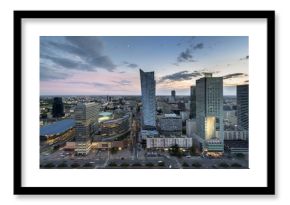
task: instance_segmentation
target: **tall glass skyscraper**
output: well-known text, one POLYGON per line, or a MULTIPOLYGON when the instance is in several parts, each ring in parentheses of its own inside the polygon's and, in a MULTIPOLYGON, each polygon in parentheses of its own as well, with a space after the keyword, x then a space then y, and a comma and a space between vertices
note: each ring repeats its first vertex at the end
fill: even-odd
POLYGON ((237 88, 237 120, 239 128, 241 128, 245 130, 248 130, 249 124, 248 126, 249 110, 249 85, 238 85, 237 88))
POLYGON ((196 107, 197 129, 198 134, 203 140, 203 150, 208 151, 216 151, 223 152, 224 148, 224 138, 223 134, 224 130, 223 121, 223 77, 212 77, 212 73, 206 73, 204 77, 196 81, 196 107))
POLYGON ((144 71, 140 69, 141 88, 142 96, 142 123, 143 129, 152 129, 156 128, 156 99, 155 92, 156 83, 154 77, 154 72, 144 72, 144 71))
POLYGON ((196 86, 191 86, 190 89, 190 117, 191 119, 195 119, 196 117, 196 86))
POLYGON ((62 99, 61 97, 54 97, 53 101, 53 105, 52 112, 53 117, 63 117, 65 115, 64 112, 64 108, 63 104, 62 99))
POLYGON ((97 123, 97 119, 99 112, 99 108, 98 104, 93 102, 93 103, 78 103, 75 109, 75 117, 76 123, 75 127, 76 131, 76 148, 75 150, 76 154, 86 155, 90 151, 91 145, 91 137, 95 129, 95 124, 97 123))

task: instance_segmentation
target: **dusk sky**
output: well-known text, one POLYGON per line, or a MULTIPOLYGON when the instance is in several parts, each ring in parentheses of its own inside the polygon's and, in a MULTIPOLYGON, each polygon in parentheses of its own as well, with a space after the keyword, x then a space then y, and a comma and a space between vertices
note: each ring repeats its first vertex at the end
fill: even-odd
POLYGON ((156 95, 170 95, 170 90, 176 90, 176 95, 190 95, 190 85, 195 85, 195 81, 203 76, 203 72, 211 72, 216 77, 224 77, 224 95, 236 95, 236 85, 243 84, 248 84, 248 63, 249 59, 248 42, 248 36, 198 36, 194 37, 188 36, 113 36, 99 37, 89 36, 75 37, 77 36, 58 37, 44 36, 40 38, 40 95, 141 95, 139 69, 155 72, 156 90, 156 95))

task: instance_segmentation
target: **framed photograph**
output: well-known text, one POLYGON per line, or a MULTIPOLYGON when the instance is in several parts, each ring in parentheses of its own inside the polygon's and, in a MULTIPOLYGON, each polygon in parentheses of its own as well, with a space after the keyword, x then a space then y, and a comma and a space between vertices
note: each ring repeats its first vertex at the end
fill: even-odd
POLYGON ((87 194, 106 195, 111 194, 146 195, 249 194, 275 194, 275 11, 14 11, 14 194, 87 194))

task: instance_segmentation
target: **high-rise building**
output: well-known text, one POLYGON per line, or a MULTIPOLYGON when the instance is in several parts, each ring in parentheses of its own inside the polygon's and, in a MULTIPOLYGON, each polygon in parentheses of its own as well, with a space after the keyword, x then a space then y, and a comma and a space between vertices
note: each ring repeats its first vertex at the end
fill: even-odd
POLYGON ((75 150, 76 154, 85 155, 90 151, 91 145, 91 139, 92 135, 96 130, 96 124, 98 121, 99 106, 97 103, 92 102, 92 103, 78 103, 75 109, 75 113, 76 127, 75 125, 76 133, 76 148, 75 150))
POLYGON ((176 92, 177 91, 173 90, 171 92, 170 102, 175 102, 176 100, 176 92))
POLYGON ((64 112, 64 108, 63 104, 62 99, 61 97, 54 97, 53 101, 53 105, 52 112, 53 117, 63 117, 65 115, 64 112))
POLYGON ((169 135, 174 135, 181 136, 182 132, 182 121, 181 117, 176 115, 177 114, 165 114, 164 116, 160 118, 160 130, 161 134, 168 136, 169 135))
POLYGON ((154 72, 144 72, 144 71, 140 69, 141 86, 142 98, 142 125, 144 129, 148 129, 146 128, 152 129, 156 128, 156 102, 155 89, 156 83, 154 77, 154 72))
POLYGON ((223 77, 212 77, 212 73, 206 73, 204 77, 196 81, 196 108, 197 130, 198 134, 203 141, 203 151, 219 151, 223 152, 224 148, 224 142, 223 133, 224 129, 223 122, 223 77))
POLYGON ((249 116, 248 112, 249 108, 249 85, 238 85, 237 88, 237 119, 238 127, 239 127, 245 130, 248 130, 248 120, 249 116))
POLYGON ((196 117, 196 86, 191 86, 190 89, 190 117, 191 119, 195 119, 196 117))

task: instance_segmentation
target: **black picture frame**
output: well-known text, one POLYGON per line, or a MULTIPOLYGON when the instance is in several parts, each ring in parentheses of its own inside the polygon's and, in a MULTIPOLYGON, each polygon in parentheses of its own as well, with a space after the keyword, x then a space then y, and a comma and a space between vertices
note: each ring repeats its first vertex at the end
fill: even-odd
POLYGON ((151 195, 221 195, 271 195, 275 194, 275 11, 14 11, 14 195, 46 195, 50 194, 57 195, 151 195), (154 18, 208 18, 212 19, 216 18, 223 19, 229 18, 234 19, 267 19, 267 101, 267 187, 172 187, 26 187, 22 186, 22 151, 21 147, 22 141, 22 124, 21 120, 22 112, 21 108, 22 97, 24 94, 22 91, 22 73, 24 72, 21 67, 22 57, 21 51, 22 47, 22 19, 31 19, 35 18, 39 19, 58 18, 78 18, 82 19, 91 18, 135 18, 139 19, 154 18))

